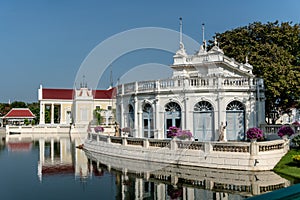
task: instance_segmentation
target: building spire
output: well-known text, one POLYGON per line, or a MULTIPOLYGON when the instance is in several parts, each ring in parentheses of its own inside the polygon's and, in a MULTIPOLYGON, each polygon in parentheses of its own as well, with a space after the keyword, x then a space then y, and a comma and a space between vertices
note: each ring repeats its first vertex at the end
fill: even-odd
POLYGON ((207 51, 207 47, 205 37, 205 25, 206 24, 202 23, 202 35, 203 39, 202 37, 203 44, 203 48, 205 52, 207 51))
POLYGON ((183 26, 182 21, 182 17, 179 18, 180 22, 180 45, 183 44, 182 37, 182 28, 183 26))
POLYGON ((202 23, 202 41, 204 44, 205 40, 205 25, 206 24, 202 23))

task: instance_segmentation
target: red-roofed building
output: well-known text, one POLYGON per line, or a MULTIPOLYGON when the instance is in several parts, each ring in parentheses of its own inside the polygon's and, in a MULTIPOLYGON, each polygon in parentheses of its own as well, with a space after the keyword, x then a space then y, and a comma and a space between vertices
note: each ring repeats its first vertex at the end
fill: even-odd
POLYGON ((28 122, 31 122, 36 116, 31 112, 29 108, 13 108, 3 117, 3 121, 7 124, 23 125, 25 120, 28 120, 28 122))
POLYGON ((40 104, 40 124, 86 124, 94 120, 94 112, 96 108, 102 110, 101 113, 103 120, 102 122, 108 124, 113 123, 114 118, 112 110, 116 109, 115 108, 116 88, 110 88, 106 90, 91 90, 85 87, 78 89, 67 89, 43 88, 41 85, 38 91, 38 96, 40 104))

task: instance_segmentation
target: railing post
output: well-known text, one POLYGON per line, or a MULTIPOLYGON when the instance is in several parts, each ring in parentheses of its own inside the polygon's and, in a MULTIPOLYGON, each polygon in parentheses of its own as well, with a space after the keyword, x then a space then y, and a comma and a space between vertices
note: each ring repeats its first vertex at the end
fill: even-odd
POLYGON ((122 137, 122 145, 127 146, 127 138, 126 137, 122 137))
POLYGON ((258 155, 259 147, 258 143, 256 142, 251 142, 250 145, 250 154, 251 156, 258 155))
POLYGON ((177 141, 176 143, 176 138, 175 137, 171 140, 170 145, 171 143, 171 150, 177 150, 178 148, 177 141))
POLYGON ((148 139, 144 139, 146 140, 143 140, 143 146, 144 148, 148 148, 149 147, 149 143, 148 139))
POLYGON ((107 143, 111 143, 111 137, 109 135, 107 138, 107 143))
POLYGON ((205 153, 209 154, 212 150, 212 145, 210 143, 206 142, 204 144, 204 153, 205 153))

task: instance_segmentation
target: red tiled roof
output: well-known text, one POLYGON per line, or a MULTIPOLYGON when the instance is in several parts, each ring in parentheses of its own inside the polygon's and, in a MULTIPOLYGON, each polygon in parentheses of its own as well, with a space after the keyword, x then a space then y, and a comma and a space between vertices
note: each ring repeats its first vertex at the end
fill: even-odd
POLYGON ((108 90, 93 90, 93 93, 94 99, 111 99, 116 97, 116 88, 112 88, 108 90))
POLYGON ((13 108, 3 117, 6 118, 35 118, 35 115, 29 110, 31 109, 25 108, 13 108))
POLYGON ((72 100, 73 98, 73 89, 44 89, 43 87, 42 92, 42 98, 45 99, 55 99, 72 100))
MULTIPOLYGON (((68 100, 72 100, 73 98, 73 89, 47 89, 43 88, 42 91, 42 98, 45 99, 57 99, 68 100)), ((116 88, 112 88, 108 90, 93 90, 93 93, 94 99, 108 99, 115 98, 116 96, 116 88)))

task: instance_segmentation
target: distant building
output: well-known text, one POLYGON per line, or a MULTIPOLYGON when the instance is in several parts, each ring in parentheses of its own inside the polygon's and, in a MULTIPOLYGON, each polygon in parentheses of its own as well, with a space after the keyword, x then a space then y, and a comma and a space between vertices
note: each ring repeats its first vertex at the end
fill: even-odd
POLYGON ((2 118, 3 120, 3 124, 6 125, 24 125, 26 120, 27 120, 30 124, 32 120, 35 119, 36 116, 31 112, 29 108, 13 108, 2 118))
POLYGON ((72 124, 76 125, 85 124, 92 122, 96 124, 94 116, 95 109, 101 110, 101 115, 103 119, 102 123, 110 124, 114 122, 115 98, 115 88, 111 88, 106 90, 92 90, 84 86, 79 89, 57 89, 43 88, 41 85, 38 91, 38 97, 40 105, 40 119, 39 124, 72 124))

